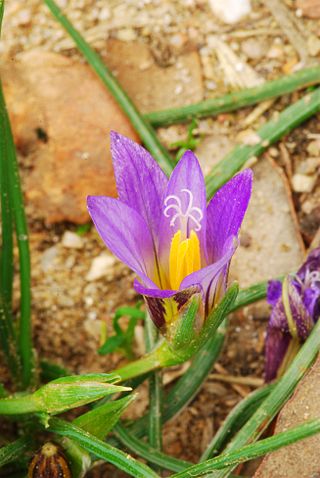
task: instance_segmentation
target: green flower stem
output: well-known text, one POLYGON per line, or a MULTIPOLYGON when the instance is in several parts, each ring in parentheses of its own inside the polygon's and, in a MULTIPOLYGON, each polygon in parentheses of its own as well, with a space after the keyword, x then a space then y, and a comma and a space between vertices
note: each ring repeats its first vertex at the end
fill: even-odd
POLYGON ((271 393, 275 386, 275 384, 269 384, 251 393, 234 408, 227 417, 218 431, 213 438, 200 459, 201 462, 205 461, 221 452, 228 442, 235 434, 242 427, 258 408, 266 397, 271 393))
POLYGON ((320 111, 320 88, 317 88, 315 91, 306 95, 298 101, 281 112, 277 118, 273 119, 262 126, 257 132, 257 143, 253 145, 238 145, 217 164, 212 169, 206 178, 207 192, 207 198, 210 199, 219 188, 224 184, 237 172, 244 166, 248 160, 255 158, 262 154, 269 146, 277 141, 296 127, 318 112, 320 111))
POLYGON ((129 455, 118 449, 113 447, 101 440, 86 432, 80 428, 74 425, 57 418, 50 418, 46 430, 63 436, 69 438, 77 443, 88 452, 105 461, 114 465, 135 478, 159 478, 159 475, 150 468, 144 464, 139 462, 129 455))
POLYGON ((320 67, 317 66, 304 69, 292 74, 262 84, 258 86, 231 93, 221 97, 208 99, 204 101, 194 104, 146 114, 145 117, 153 126, 158 127, 192 120, 194 118, 200 118, 217 115, 221 113, 234 111, 244 107, 250 106, 265 100, 278 97, 320 82, 320 67))
MULTIPOLYGON (((226 452, 233 452, 248 443, 256 441, 283 406, 290 397, 299 381, 310 367, 318 354, 320 347, 320 321, 318 321, 314 327, 309 337, 303 345, 288 369, 262 404, 246 424, 231 441, 226 449, 226 452)), ((210 474, 210 478, 223 478, 228 477, 234 467, 230 467, 222 471, 210 474)))
POLYGON ((149 462, 159 466, 164 469, 169 470, 176 472, 182 471, 192 465, 191 463, 186 461, 175 458, 167 455, 147 444, 133 435, 129 431, 119 424, 117 424, 114 430, 115 435, 123 445, 134 453, 143 458, 149 462))
POLYGON ((156 134, 153 128, 150 124, 139 112, 136 107, 121 87, 115 78, 103 62, 99 55, 94 51, 61 11, 53 0, 44 0, 46 4, 55 18, 73 39, 77 47, 86 59, 91 67, 97 74, 103 83, 114 97, 131 122, 136 131, 141 138, 148 149, 157 161, 164 171, 168 174, 173 170, 174 163, 170 155, 158 139, 156 134))
MULTIPOLYGON (((162 448, 162 378, 161 371, 152 372, 149 378, 149 416, 148 437, 149 445, 160 452, 162 448)), ((147 352, 150 352, 154 347, 158 338, 158 332, 149 315, 147 315, 145 322, 145 340, 147 352)))
MULTIPOLYGON (((245 462, 274 451, 316 434, 320 432, 320 419, 316 419, 293 428, 289 430, 259 441, 259 442, 245 446, 238 450, 220 455, 219 457, 211 459, 207 461, 193 466, 182 472, 172 475, 172 478, 185 478, 198 476, 202 476, 211 471, 216 469, 220 469, 232 466, 234 467, 241 463, 245 462)), ((228 474, 223 476, 229 476, 229 472, 228 474)))
POLYGON ((31 413, 38 411, 38 404, 36 400, 32 395, 28 394, 29 395, 19 394, 21 395, 10 396, 6 398, 0 399, 0 415, 17 415, 31 413))
POLYGON ((176 355, 170 348, 168 344, 165 340, 162 340, 157 348, 150 353, 139 359, 128 364, 121 368, 116 370, 115 374, 120 376, 122 381, 123 381, 139 376, 151 371, 154 371, 160 368, 167 366, 175 365, 183 362, 184 360, 176 355))
POLYGON ((1 448, 0 449, 0 467, 2 467, 21 458, 22 454, 30 447, 30 441, 26 438, 21 438, 1 448))
MULTIPOLYGON (((189 368, 171 389, 163 403, 163 408, 162 421, 165 423, 179 413, 196 395, 210 372, 222 349, 224 343, 226 331, 226 321, 224 321, 219 328, 216 334, 210 338, 206 344, 196 353, 189 368)), ((138 437, 144 436, 147 430, 148 418, 148 413, 134 423, 130 429, 133 434, 138 437)))

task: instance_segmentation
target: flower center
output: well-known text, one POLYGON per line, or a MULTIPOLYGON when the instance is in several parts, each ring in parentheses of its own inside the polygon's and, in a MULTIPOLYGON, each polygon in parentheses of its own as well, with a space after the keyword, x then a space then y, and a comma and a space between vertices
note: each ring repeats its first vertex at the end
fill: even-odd
POLYGON ((183 279, 188 275, 200 269, 201 268, 200 247, 198 236, 194 230, 191 231, 189 238, 181 240, 181 229, 175 233, 172 239, 169 258, 169 275, 170 285, 173 290, 178 290, 183 279))
POLYGON ((170 222, 170 226, 174 227, 178 219, 180 222, 180 230, 184 233, 184 237, 188 237, 191 226, 194 231, 201 231, 201 222, 203 218, 203 213, 200 208, 193 205, 194 199, 192 192, 188 189, 181 189, 181 193, 184 193, 188 195, 188 202, 187 206, 183 209, 181 198, 176 195, 170 195, 166 197, 164 203, 165 207, 164 211, 164 215, 169 218, 171 216, 170 222))

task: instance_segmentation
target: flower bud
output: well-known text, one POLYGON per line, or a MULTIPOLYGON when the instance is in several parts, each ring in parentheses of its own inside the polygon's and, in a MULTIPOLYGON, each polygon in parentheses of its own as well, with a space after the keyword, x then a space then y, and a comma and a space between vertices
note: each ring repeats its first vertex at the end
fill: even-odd
POLYGON ((59 446, 51 442, 46 442, 42 447, 39 452, 37 452, 31 461, 28 470, 28 478, 72 478, 72 477, 68 460, 59 446))

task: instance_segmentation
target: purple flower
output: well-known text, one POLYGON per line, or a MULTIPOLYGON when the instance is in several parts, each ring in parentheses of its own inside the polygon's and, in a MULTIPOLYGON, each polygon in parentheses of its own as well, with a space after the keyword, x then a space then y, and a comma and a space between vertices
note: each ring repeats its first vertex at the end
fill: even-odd
POLYGON ((169 324, 173 323, 194 296, 200 297, 201 320, 202 321, 225 292, 228 269, 231 258, 235 251, 239 229, 246 211, 251 193, 252 181, 252 170, 245 170, 237 175, 221 188, 207 206, 204 177, 197 159, 190 150, 185 153, 168 179, 151 155, 141 146, 114 132, 111 135, 111 147, 119 199, 101 196, 89 196, 87 200, 89 212, 101 237, 109 249, 138 275, 140 280, 135 280, 134 285, 137 292, 143 295, 154 323, 161 329, 166 329, 169 324))
POLYGON ((312 251, 308 256, 305 262, 298 271, 296 275, 286 277, 282 285, 280 281, 270 281, 268 285, 267 299, 272 308, 271 314, 267 330, 266 343, 266 362, 265 371, 266 381, 272 380, 288 365, 298 349, 301 343, 306 340, 312 328, 319 317, 320 313, 320 247, 312 251))

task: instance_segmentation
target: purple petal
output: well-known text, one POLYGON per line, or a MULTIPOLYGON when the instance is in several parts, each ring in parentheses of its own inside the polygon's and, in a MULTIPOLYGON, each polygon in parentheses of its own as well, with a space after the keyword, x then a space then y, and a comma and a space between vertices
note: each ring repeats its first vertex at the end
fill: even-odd
POLYGON ((319 289, 312 288, 308 288, 304 290, 303 298, 303 302, 309 314, 315 321, 319 318, 320 314, 320 293, 319 289))
POLYGON ((179 287, 182 289, 190 287, 194 285, 199 285, 203 291, 205 302, 205 309, 207 314, 209 312, 220 297, 221 293, 220 286, 225 290, 228 269, 230 261, 236 249, 236 242, 230 238, 225 246, 225 251, 223 256, 218 261, 191 274, 184 279, 179 287))
POLYGON ((306 260, 299 270, 294 281, 297 289, 303 297, 303 302, 309 313, 315 322, 319 316, 320 310, 320 248, 317 248, 311 251, 306 260))
POLYGON ((183 235, 188 234, 194 229, 198 236, 200 243, 201 252, 205 255, 206 225, 206 192, 203 174, 199 163, 196 157, 191 151, 187 151, 180 160, 174 170, 169 180, 162 211, 162 217, 160 223, 161 238, 160 243, 160 250, 161 262, 168 265, 168 256, 172 238, 175 233, 181 228, 183 235), (182 215, 189 211, 188 215, 185 219, 182 215))
POLYGON ((149 230, 145 222, 137 212, 116 199, 102 196, 88 196, 87 201, 88 210, 97 229, 102 239, 110 250, 122 261, 138 274, 144 282, 152 287, 154 284, 150 278, 153 277, 154 255, 152 240, 149 230))
POLYGON ((165 290, 157 288, 158 287, 147 287, 143 285, 138 281, 134 279, 134 288, 138 294, 140 294, 144 296, 150 296, 156 298, 169 298, 174 296, 177 292, 178 291, 166 289, 165 290))
POLYGON ((312 318, 304 304, 301 296, 296 288, 293 283, 289 281, 288 286, 289 300, 291 312, 294 321, 297 327, 298 337, 304 341, 309 335, 314 323, 312 318))
POLYGON ((320 247, 313 249, 308 255, 306 260, 300 268, 297 274, 302 281, 305 281, 308 271, 311 272, 316 271, 320 272, 320 247))
POLYGON ((155 325, 160 329, 164 330, 166 325, 176 320, 183 310, 185 306, 196 293, 197 295, 200 291, 199 287, 195 286, 179 291, 165 290, 147 288, 143 286, 137 281, 134 282, 134 287, 137 292, 144 296, 145 301, 150 315, 155 325))
POLYGON ((147 150, 131 140, 115 132, 111 132, 111 148, 115 175, 119 199, 124 203, 136 210, 145 221, 151 232, 154 242, 156 242, 164 197, 168 181, 167 177, 147 150))
POLYGON ((268 382, 276 378, 278 370, 284 358, 290 342, 291 338, 290 334, 283 332, 280 328, 273 327, 269 324, 267 331, 265 351, 265 378, 267 382, 268 382))
POLYGON ((270 305, 275 306, 277 302, 281 297, 282 291, 282 285, 281 281, 277 280, 270 280, 268 283, 267 296, 267 300, 270 305))
POLYGON ((207 249, 209 264, 220 258, 223 252, 224 245, 228 237, 233 236, 237 236, 250 200, 252 185, 253 173, 249 168, 234 177, 219 190, 214 196, 210 202, 207 209, 207 249))

